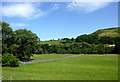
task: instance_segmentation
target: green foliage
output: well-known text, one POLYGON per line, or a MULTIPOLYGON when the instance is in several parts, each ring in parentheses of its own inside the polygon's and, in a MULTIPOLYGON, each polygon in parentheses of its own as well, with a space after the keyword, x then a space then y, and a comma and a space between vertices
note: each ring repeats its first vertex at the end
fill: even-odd
POLYGON ((71 41, 74 41, 74 38, 71 38, 71 41))
POLYGON ((17 57, 21 60, 29 60, 33 53, 34 55, 37 44, 37 39, 38 39, 37 35, 33 33, 29 30, 29 31, 26 29, 18 29, 20 30, 16 30, 15 33, 15 42, 16 46, 14 47, 16 47, 21 51, 17 51, 17 48, 15 52, 18 53, 17 57), (21 55, 23 56, 20 56, 21 55))
POLYGON ((89 44, 85 42, 81 42, 83 43, 68 43, 56 45, 50 45, 50 46, 47 44, 40 45, 37 47, 36 54, 49 54, 47 53, 51 54, 49 53, 65 54, 104 54, 113 53, 114 49, 114 47, 106 47, 105 45, 101 44, 97 45, 93 44, 89 44))
MULTIPOLYGON (((113 32, 118 32, 116 33, 120 34, 120 29, 118 29, 113 32)), ((119 26, 119 28, 120 28, 120 27, 119 26)))
POLYGON ((13 35, 13 29, 12 31, 11 27, 8 26, 10 25, 4 22, 2 22, 2 53, 7 53, 5 52, 10 53, 10 49, 8 49, 12 44, 14 42, 13 35))
POLYGON ((120 39, 120 37, 109 37, 107 36, 99 37, 96 35, 91 34, 93 35, 85 35, 87 34, 79 36, 78 36, 75 41, 81 43, 82 42, 86 42, 90 44, 114 44, 114 43, 119 41, 120 39))
POLYGON ((37 41, 38 43, 40 39, 39 39, 35 33, 33 33, 29 30, 25 29, 21 29, 14 31, 11 29, 12 28, 8 26, 10 25, 4 22, 2 22, 2 51, 3 55, 5 53, 10 53, 17 57, 18 58, 23 61, 27 61, 31 59, 30 58, 35 52, 36 47, 37 45, 37 41))
POLYGON ((105 36, 103 37, 101 37, 99 41, 103 44, 114 44, 115 43, 115 39, 113 37, 109 37, 105 36))
POLYGON ((49 48, 43 48, 39 47, 41 48, 37 50, 40 51, 42 50, 42 54, 45 53, 50 53, 65 54, 109 54, 107 53, 111 54, 109 53, 113 54, 114 52, 114 47, 104 46, 107 45, 112 45, 120 41, 120 37, 116 36, 117 37, 105 36, 106 35, 98 36, 101 34, 108 33, 108 31, 110 32, 114 32, 116 30, 120 31, 119 30, 118 28, 111 28, 107 29, 102 29, 95 32, 91 34, 87 35, 86 34, 78 36, 76 39, 72 38, 72 39, 67 38, 63 38, 61 39, 65 41, 61 41, 61 42, 56 44, 57 41, 58 43, 58 40, 54 41, 56 42, 50 41, 49 42, 47 41, 42 42, 45 44, 48 44, 50 45, 47 47, 49 48), (52 43, 51 45, 50 43, 52 43), (53 46, 53 42, 54 44, 53 46))
POLYGON ((90 44, 98 44, 98 36, 96 35, 89 35, 83 34, 85 35, 78 36, 75 41, 78 42, 86 42, 90 44))
MULTIPOLYGON (((113 47, 105 47, 104 44, 112 44, 116 43, 120 41, 120 37, 111 37, 105 36, 99 37, 98 34, 95 33, 88 35, 85 34, 77 37, 76 39, 72 38, 71 39, 67 38, 63 38, 62 40, 58 40, 44 41, 40 41, 40 37, 39 39, 36 34, 29 30, 25 29, 21 29, 14 31, 11 28, 8 23, 2 22, 2 33, 3 31, 2 40, 2 53, 8 53, 12 54, 18 58, 22 61, 29 61, 31 56, 33 56, 34 53, 39 54, 48 54, 52 53, 63 54, 88 54, 105 53, 113 53, 113 49, 113 47)), ((99 33, 104 31, 106 30, 102 30, 102 31, 96 33, 99 33)), ((109 29, 112 30, 114 29, 109 29)))
POLYGON ((63 38, 60 40, 71 40, 68 38, 63 38))
POLYGON ((115 45, 114 51, 116 54, 120 54, 120 42, 116 42, 115 45))
POLYGON ((65 40, 53 40, 55 41, 51 40, 49 41, 42 41, 38 42, 38 46, 39 44, 43 44, 54 45, 54 44, 57 45, 63 42, 65 42, 65 40))
POLYGON ((6 66, 15 67, 19 66, 19 62, 20 64, 19 60, 20 59, 18 59, 14 56, 12 54, 6 53, 7 54, 3 54, 2 57, 2 66, 6 66))

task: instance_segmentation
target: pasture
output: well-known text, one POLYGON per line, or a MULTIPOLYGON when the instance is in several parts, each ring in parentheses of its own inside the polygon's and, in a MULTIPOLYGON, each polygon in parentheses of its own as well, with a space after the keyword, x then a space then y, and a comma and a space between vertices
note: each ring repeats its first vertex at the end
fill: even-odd
POLYGON ((72 54, 43 54, 39 55, 35 54, 34 56, 31 56, 31 60, 34 61, 44 60, 53 59, 62 58, 70 56, 75 56, 72 54))
MULTIPOLYGON (((10 80, 11 76, 13 80, 118 80, 118 55, 82 55, 77 57, 60 60, 50 61, 51 62, 46 62, 31 64, 21 65, 18 67, 3 67, 2 70, 2 76, 3 80, 10 80)), ((50 59, 49 56, 51 56, 52 59, 62 57, 71 56, 69 55, 65 55, 55 54, 57 55, 52 54, 51 55, 34 55, 34 57, 32 57, 33 61, 50 59)))
POLYGON ((61 43, 59 42, 65 42, 65 40, 53 40, 51 41, 41 41, 37 43, 40 44, 44 44, 53 45, 57 45, 61 43))

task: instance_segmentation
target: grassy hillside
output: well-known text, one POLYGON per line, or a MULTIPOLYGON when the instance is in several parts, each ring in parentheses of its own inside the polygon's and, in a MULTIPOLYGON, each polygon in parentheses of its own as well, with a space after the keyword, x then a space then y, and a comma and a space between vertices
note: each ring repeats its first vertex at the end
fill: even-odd
POLYGON ((115 27, 117 28, 110 28, 97 30, 96 32, 92 33, 93 34, 98 34, 99 37, 105 36, 114 37, 120 37, 120 27, 115 27))
MULTIPOLYGON (((90 34, 91 35, 92 34, 96 34, 100 37, 106 36, 113 37, 120 37, 120 27, 116 27, 114 28, 110 28, 104 29, 100 29, 90 34)), ((60 44, 60 42, 64 42, 66 40, 54 40, 50 41, 41 41, 37 44, 50 44, 48 45, 56 44, 60 44)))
POLYGON ((50 45, 57 44, 55 45, 60 44, 60 42, 64 42, 66 40, 54 40, 50 41, 41 41, 37 44, 48 44, 50 45))

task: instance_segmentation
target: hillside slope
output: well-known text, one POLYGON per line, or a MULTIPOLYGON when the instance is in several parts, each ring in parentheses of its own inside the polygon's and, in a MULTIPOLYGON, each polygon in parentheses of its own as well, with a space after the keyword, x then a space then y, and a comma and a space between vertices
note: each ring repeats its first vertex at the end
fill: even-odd
MULTIPOLYGON (((110 28, 104 29, 100 29, 90 34, 91 35, 98 35, 100 37, 106 36, 113 37, 120 37, 120 27, 116 27, 114 28, 110 28)), ((65 42, 65 40, 55 40, 51 41, 41 41, 37 44, 49 44, 50 45, 55 44, 59 44, 61 42, 65 42)))
POLYGON ((53 44, 57 45, 61 42, 64 42, 66 40, 54 40, 50 41, 41 41, 37 44, 44 44, 55 45, 53 44))
POLYGON ((100 37, 106 36, 113 37, 120 37, 120 27, 116 27, 114 28, 110 28, 97 30, 96 32, 90 34, 96 34, 100 37))

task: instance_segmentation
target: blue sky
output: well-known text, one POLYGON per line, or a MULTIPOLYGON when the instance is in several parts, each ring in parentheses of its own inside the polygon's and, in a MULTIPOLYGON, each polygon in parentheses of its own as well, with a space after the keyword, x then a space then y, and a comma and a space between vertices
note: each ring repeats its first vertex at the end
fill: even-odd
POLYGON ((31 30, 39 36, 41 40, 46 40, 62 38, 70 38, 74 37, 75 38, 79 35, 85 34, 89 34, 99 29, 101 29, 113 27, 117 27, 118 25, 118 3, 116 2, 76 2, 77 3, 71 2, 44 2, 26 3, 15 3, 9 2, 5 2, 3 3, 2 4, 2 21, 9 23, 13 30, 22 29, 27 28, 25 29, 31 30))

